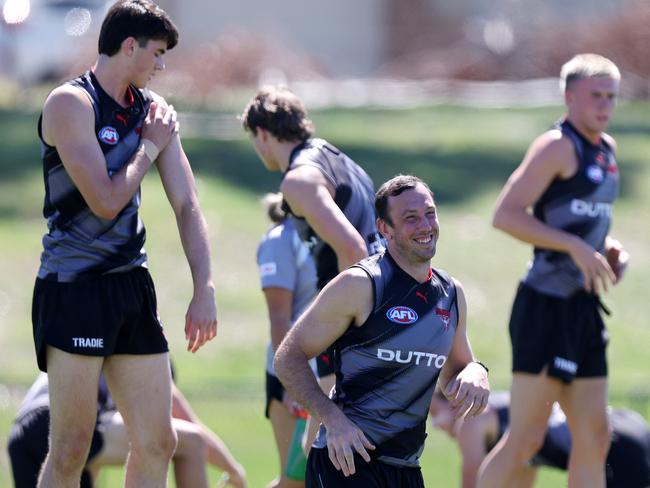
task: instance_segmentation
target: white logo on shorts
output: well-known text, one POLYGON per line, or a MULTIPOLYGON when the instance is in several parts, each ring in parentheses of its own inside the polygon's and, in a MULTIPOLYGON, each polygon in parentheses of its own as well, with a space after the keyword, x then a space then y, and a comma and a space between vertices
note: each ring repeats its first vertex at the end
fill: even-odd
POLYGON ((73 337, 72 339, 75 347, 86 348, 103 348, 103 338, 89 338, 73 337))
POLYGON ((554 367, 560 370, 565 371, 572 374, 575 374, 577 370, 577 364, 574 362, 564 358, 558 357, 554 357, 554 367))

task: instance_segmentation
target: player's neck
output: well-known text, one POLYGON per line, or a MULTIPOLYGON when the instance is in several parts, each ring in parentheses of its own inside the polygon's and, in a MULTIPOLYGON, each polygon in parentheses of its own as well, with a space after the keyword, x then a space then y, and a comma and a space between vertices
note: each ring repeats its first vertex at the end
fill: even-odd
POLYGON ((290 158, 295 148, 303 142, 300 141, 278 141, 275 148, 275 152, 280 169, 283 173, 288 169, 290 162, 290 158))
POLYGON ((403 257, 398 253, 389 251, 388 251, 393 259, 403 271, 409 275, 419 283, 425 283, 429 278, 431 266, 429 261, 423 262, 413 262, 403 257))
POLYGON ((590 142, 595 145, 599 144, 602 138, 603 132, 601 131, 594 131, 590 130, 574 118, 568 115, 567 119, 574 128, 586 139, 590 142))
POLYGON ((100 56, 91 70, 97 79, 102 89, 119 104, 123 106, 127 105, 126 95, 129 84, 126 78, 120 76, 121 70, 114 65, 116 61, 106 56, 100 56))

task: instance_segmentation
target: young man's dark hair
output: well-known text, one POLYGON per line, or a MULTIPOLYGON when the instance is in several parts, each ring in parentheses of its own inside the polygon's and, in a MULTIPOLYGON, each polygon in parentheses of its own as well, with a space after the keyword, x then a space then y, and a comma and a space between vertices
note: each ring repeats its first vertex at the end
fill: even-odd
POLYGON ((286 87, 267 87, 262 89, 248 105, 241 116, 242 125, 246 131, 256 134, 258 128, 267 130, 280 141, 304 141, 312 137, 314 130, 313 122, 307 117, 307 112, 301 100, 286 87))
POLYGON ((98 44, 98 53, 111 56, 117 53, 122 42, 128 37, 133 37, 138 40, 140 46, 144 46, 150 40, 166 40, 168 49, 175 47, 178 41, 178 30, 166 12, 149 0, 120 0, 110 8, 101 26, 98 44))
POLYGON ((416 176, 410 175, 398 175, 383 184, 376 193, 375 202, 375 207, 378 217, 386 222, 390 225, 393 225, 389 212, 388 203, 389 197, 394 197, 399 195, 403 192, 414 188, 419 184, 423 185, 433 197, 433 193, 425 182, 416 176))

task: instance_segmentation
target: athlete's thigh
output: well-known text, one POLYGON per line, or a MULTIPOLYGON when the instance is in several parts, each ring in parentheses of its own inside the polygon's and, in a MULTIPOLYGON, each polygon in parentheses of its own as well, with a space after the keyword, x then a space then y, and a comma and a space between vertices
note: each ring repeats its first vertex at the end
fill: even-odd
POLYGON ((608 381, 606 377, 598 378, 577 378, 569 385, 565 389, 559 400, 561 406, 566 415, 571 432, 575 436, 580 434, 580 432, 589 432, 596 428, 603 426, 607 424, 607 401, 608 381))
POLYGON ((106 359, 104 365, 104 373, 110 390, 114 400, 130 433, 140 436, 150 437, 155 431, 151 430, 171 425, 171 376, 169 359, 167 353, 144 355, 113 355, 106 359))
POLYGON ((88 469, 95 472, 102 466, 111 465, 123 465, 126 459, 129 449, 129 445, 126 427, 120 413, 118 411, 101 414, 97 427, 103 439, 103 445, 101 449, 87 464, 88 469))
POLYGON ((545 431, 548 418, 550 414, 553 402, 557 400, 563 387, 562 383, 558 380, 548 376, 543 372, 536 375, 525 373, 514 373, 512 382, 510 410, 510 429, 509 438, 514 439, 522 435, 526 435, 532 431, 539 431, 542 436, 545 431))
POLYGON ((50 432, 51 438, 54 442, 63 437, 74 434, 76 427, 87 431, 91 434, 96 420, 99 376, 104 358, 71 354, 47 345, 48 380, 50 403, 50 432))

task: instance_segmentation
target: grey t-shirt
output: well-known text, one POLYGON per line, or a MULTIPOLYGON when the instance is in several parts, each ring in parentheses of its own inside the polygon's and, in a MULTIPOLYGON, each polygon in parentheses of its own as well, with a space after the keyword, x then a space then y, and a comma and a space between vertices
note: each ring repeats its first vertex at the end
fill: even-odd
MULTIPOLYGON (((284 222, 273 227, 262 238, 257 251, 257 262, 262 289, 273 287, 287 289, 293 293, 291 322, 293 324, 310 303, 316 294, 317 277, 314 262, 308 248, 298 235, 295 229, 293 218, 287 218, 284 222)), ((267 350, 266 365, 267 373, 275 374, 272 366, 273 358, 273 350, 270 341, 267 350)))

